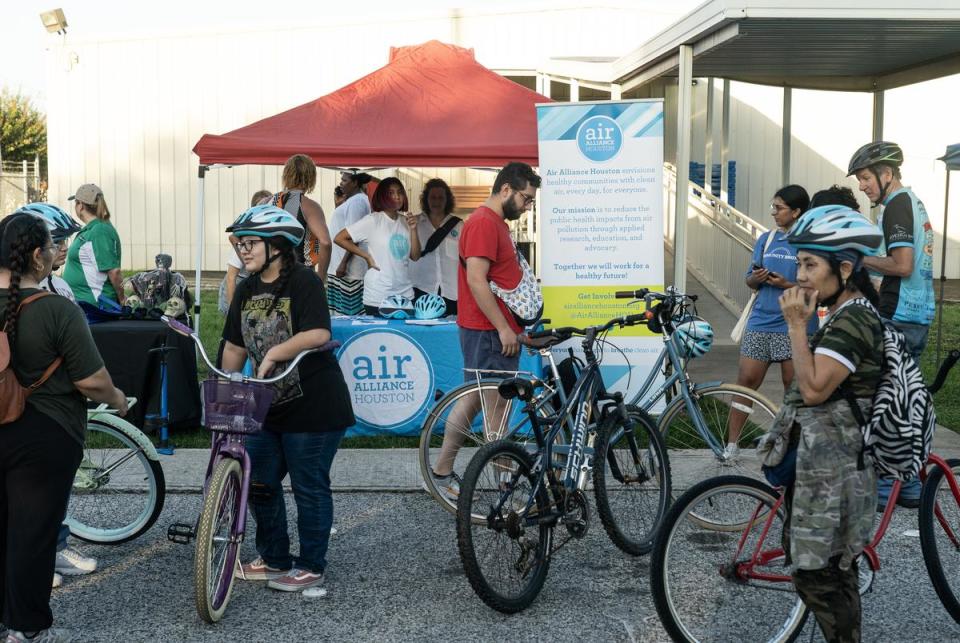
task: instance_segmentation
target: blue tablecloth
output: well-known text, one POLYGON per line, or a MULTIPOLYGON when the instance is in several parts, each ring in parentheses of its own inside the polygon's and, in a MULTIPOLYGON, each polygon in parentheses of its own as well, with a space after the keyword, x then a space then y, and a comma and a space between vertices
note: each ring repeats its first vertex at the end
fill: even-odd
MULTIPOLYGON (((438 398, 464 382, 463 364, 456 322, 443 320, 427 326, 415 321, 387 320, 368 318, 333 318, 332 323, 333 337, 341 342, 337 357, 350 391, 357 424, 348 431, 347 436, 386 434, 403 435, 418 435, 427 415, 438 398)), ((520 370, 540 373, 540 357, 523 351, 520 363, 520 370)))

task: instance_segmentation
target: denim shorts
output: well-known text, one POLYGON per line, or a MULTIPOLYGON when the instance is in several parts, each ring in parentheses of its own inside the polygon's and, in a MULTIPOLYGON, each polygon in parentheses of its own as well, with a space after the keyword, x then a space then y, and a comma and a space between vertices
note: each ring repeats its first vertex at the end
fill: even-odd
POLYGON ((461 327, 459 333, 464 365, 464 379, 468 382, 477 380, 475 370, 504 371, 505 373, 495 374, 491 373, 490 377, 508 377, 517 372, 519 368, 519 354, 509 357, 502 355, 502 347, 497 330, 475 330, 461 327))

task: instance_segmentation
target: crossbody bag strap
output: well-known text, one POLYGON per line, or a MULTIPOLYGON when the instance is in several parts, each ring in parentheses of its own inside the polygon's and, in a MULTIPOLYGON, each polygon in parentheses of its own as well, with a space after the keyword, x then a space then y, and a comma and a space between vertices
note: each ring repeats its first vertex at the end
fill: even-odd
POLYGON ((422 256, 434 251, 446 237, 460 222, 459 218, 451 216, 442 226, 433 232, 427 241, 421 255, 422 256))
MULTIPOLYGON (((47 291, 41 290, 41 291, 27 297, 19 303, 16 312, 17 315, 19 315, 23 307, 40 298, 54 294, 47 291)), ((3 332, 7 332, 7 320, 4 318, 3 332)))

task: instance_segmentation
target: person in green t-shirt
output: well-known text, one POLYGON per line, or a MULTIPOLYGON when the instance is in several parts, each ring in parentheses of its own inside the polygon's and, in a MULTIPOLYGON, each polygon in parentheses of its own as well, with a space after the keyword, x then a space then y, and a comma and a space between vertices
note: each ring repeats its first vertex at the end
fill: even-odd
POLYGON ((84 225, 69 248, 63 278, 72 289, 77 301, 100 306, 106 299, 123 305, 122 275, 120 270, 121 246, 119 236, 110 221, 110 214, 101 189, 93 184, 84 184, 68 199, 74 201, 75 213, 84 225))
POLYGON ((86 429, 86 398, 111 405, 121 416, 127 412, 127 398, 113 384, 94 343, 82 311, 68 299, 41 291, 40 284, 49 274, 58 252, 43 220, 29 213, 19 213, 0 220, 0 327, 5 329, 10 351, 10 367, 21 386, 43 382, 31 393, 21 416, 0 426, 0 492, 0 560, 7 561, 0 576, 0 602, 3 606, 3 623, 14 637, 42 640, 53 622, 49 599, 56 558, 57 536, 65 514, 75 472, 81 460, 86 429), (20 306, 28 297, 38 294, 43 295, 25 306, 20 306), (45 372, 61 358, 61 362, 44 378, 45 372))

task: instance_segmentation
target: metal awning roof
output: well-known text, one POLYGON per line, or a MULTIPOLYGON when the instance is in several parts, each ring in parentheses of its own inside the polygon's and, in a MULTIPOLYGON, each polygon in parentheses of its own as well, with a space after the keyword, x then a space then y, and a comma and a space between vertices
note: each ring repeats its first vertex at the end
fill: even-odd
POLYGON ((857 7, 819 0, 710 0, 629 54, 609 64, 604 75, 627 91, 662 76, 676 76, 679 62, 678 46, 693 45, 693 76, 724 78, 752 83, 801 88, 852 91, 872 91, 889 89, 960 72, 960 2, 922 0, 918 2, 875 0, 857 7))

